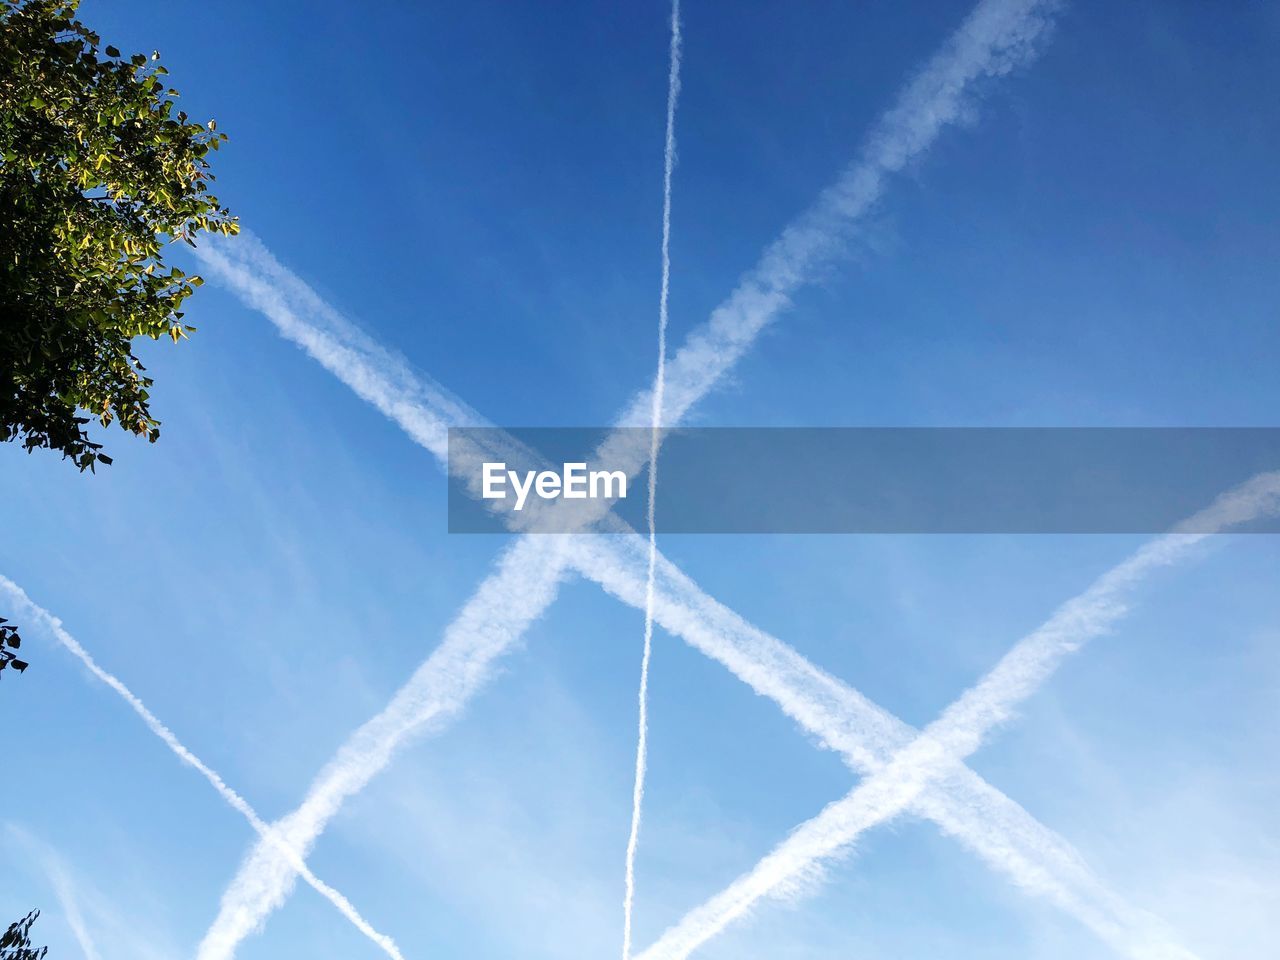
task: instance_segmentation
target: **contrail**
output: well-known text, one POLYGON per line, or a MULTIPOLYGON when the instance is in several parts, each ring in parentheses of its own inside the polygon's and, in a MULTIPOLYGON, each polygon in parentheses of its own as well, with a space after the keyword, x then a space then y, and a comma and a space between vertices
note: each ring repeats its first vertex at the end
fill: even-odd
POLYGON ((26 848, 39 863, 53 888, 64 918, 74 937, 85 960, 101 960, 101 956, 85 922, 73 884, 61 857, 49 846, 15 824, 7 824, 7 833, 26 848))
POLYGON ((101 960, 101 956, 92 937, 89 933, 70 879, 61 863, 50 860, 45 865, 65 919, 86 960, 101 960))
POLYGON ((13 581, 0 574, 0 588, 8 594, 10 603, 16 604, 28 622, 34 621, 42 623, 58 642, 84 664, 95 677, 119 694, 154 734, 160 738, 178 757, 202 775, 228 804, 245 818, 263 842, 288 861, 307 883, 328 900, 362 933, 394 960, 405 960, 393 940, 375 930, 343 895, 319 879, 312 873, 296 850, 281 840, 277 833, 260 818, 246 800, 227 785, 220 775, 191 752, 117 677, 101 668, 83 647, 65 629, 60 620, 38 605, 13 581))
MULTIPOLYGON (((945 127, 965 116, 971 87, 979 79, 1003 75, 1029 59, 1051 23, 1052 0, 983 0, 925 69, 913 79, 872 133, 862 157, 767 249, 759 262, 668 363, 661 422, 673 426, 744 353, 764 327, 788 305, 790 296, 840 253, 853 224, 876 203, 889 176, 923 153, 945 127)), ((303 804, 279 825, 294 850, 306 852, 342 803, 384 767, 397 746, 427 723, 452 714, 484 684, 492 660, 508 650, 554 599, 567 562, 564 546, 558 538, 542 536, 513 545, 447 631, 441 647, 424 663, 383 712, 357 731, 313 784, 303 804), (460 669, 469 651, 476 651, 483 662, 460 669)), ((244 237, 232 243, 206 245, 197 252, 208 268, 275 323, 278 329, 437 456, 444 456, 448 425, 476 425, 475 415, 438 387, 411 378, 404 363, 361 335, 344 336, 337 316, 254 240, 244 237), (315 312, 321 326, 300 319, 315 312)), ((248 856, 224 896, 221 910, 203 943, 199 960, 222 960, 233 955, 236 945, 288 896, 293 872, 261 842, 248 856)), ((654 392, 647 390, 636 396, 618 420, 618 426, 641 426, 650 422, 654 392)))
POLYGON ((448 457, 447 429, 451 426, 483 424, 482 418, 435 383, 416 375, 401 357, 382 347, 336 312, 308 286, 280 263, 255 236, 246 231, 232 243, 207 243, 193 252, 202 263, 231 287, 245 303, 268 317, 283 337, 290 340, 407 433, 410 438, 444 462, 448 457))
POLYGON ((101 960, 101 956, 83 918, 75 893, 69 878, 59 864, 50 864, 48 868, 56 896, 66 921, 83 955, 85 960, 101 960))
MULTIPOLYGON (((1037 690, 1067 656, 1109 629, 1128 611, 1127 594, 1152 571, 1177 562, 1205 537, 1280 510, 1280 473, 1262 474, 1226 494, 1180 528, 1207 532, 1174 532, 1149 543, 1100 578, 1082 594, 1062 606, 1047 622, 1015 645, 979 683, 969 689, 879 771, 796 830, 747 873, 684 918, 641 955, 642 960, 682 960, 751 909, 761 898, 791 891, 817 875, 824 864, 846 852, 861 833, 908 810, 926 790, 976 750, 991 731, 1008 720, 1017 705, 1037 690)), ((1153 953, 1149 948, 1139 956, 1187 957, 1186 951, 1153 953)))
POLYGON ((673 0, 671 7, 669 69, 665 135, 661 245, 661 278, 659 307, 657 367, 653 390, 651 434, 649 456, 647 521, 648 525, 648 556, 642 658, 638 698, 638 731, 630 829, 625 858, 623 960, 630 960, 635 886, 635 862, 642 814, 648 750, 648 690, 652 649, 654 587, 657 561, 656 510, 658 459, 665 380, 666 349, 669 314, 672 182, 676 156, 675 119, 680 87, 681 33, 679 0, 673 0))

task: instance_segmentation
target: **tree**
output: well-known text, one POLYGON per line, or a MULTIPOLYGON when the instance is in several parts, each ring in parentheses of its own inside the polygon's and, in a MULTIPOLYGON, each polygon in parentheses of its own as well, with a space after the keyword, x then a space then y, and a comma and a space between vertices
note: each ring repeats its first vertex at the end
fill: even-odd
MULTIPOLYGON (((136 337, 184 339, 195 328, 182 324, 182 305, 202 281, 164 263, 164 247, 180 238, 193 246, 201 232, 236 234, 239 225, 210 191, 209 155, 226 139, 213 122, 197 124, 176 108, 177 91, 165 84, 158 53, 124 56, 76 18, 78 0, 0 0, 0 441, 20 440, 28 452, 41 447, 58 451, 83 471, 112 461, 85 428, 95 418, 104 428, 113 422, 155 443, 161 426, 149 409, 151 381, 132 349, 136 337)), ((16 628, 0 626, 0 669, 26 670, 13 651, 21 644, 16 628)))
POLYGON ((155 442, 160 428, 149 407, 151 381, 132 349, 137 337, 184 339, 195 328, 182 324, 182 305, 202 280, 164 262, 164 247, 179 238, 192 245, 203 231, 234 235, 239 225, 210 191, 209 155, 225 140, 213 121, 198 124, 176 109, 177 91, 166 85, 158 54, 125 56, 76 19, 78 0, 0 0, 0 441, 20 440, 26 449, 51 448, 83 470, 112 461, 89 436, 85 426, 95 419, 105 427, 114 421, 129 432, 155 442))
POLYGON ((39 910, 33 910, 23 919, 12 924, 4 934, 0 936, 0 960, 42 960, 47 952, 47 947, 33 948, 30 938, 30 928, 39 915, 39 910))

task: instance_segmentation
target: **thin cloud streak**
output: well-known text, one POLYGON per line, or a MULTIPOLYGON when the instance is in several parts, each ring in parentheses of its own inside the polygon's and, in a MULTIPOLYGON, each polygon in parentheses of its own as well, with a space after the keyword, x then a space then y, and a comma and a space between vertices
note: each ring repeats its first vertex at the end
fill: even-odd
POLYGON ((101 956, 93 939, 88 930, 71 877, 63 861, 52 848, 15 824, 7 824, 7 831, 10 836, 26 848, 38 863, 52 886, 64 919, 86 960, 101 960, 101 956))
MULTIPOLYGON (((925 790, 972 754, 992 731, 1010 719, 1016 706, 1041 687, 1066 657, 1109 629, 1129 611, 1128 594, 1152 572, 1180 561, 1210 533, 1174 532, 1149 543, 1098 579, 1088 590, 1060 607, 1045 624, 1016 644, 981 681, 965 692, 916 738, 895 754, 887 765, 796 830, 756 865, 721 892, 688 914, 641 955, 642 960, 682 960, 737 920, 747 915, 761 899, 789 895, 817 877, 824 865, 847 853, 860 834, 910 809, 925 790)), ((1181 526, 1186 529, 1222 531, 1280 510, 1280 472, 1261 475, 1219 498, 1213 505, 1181 526)), ((1194 956, 1180 947, 1139 942, 1125 945, 1134 957, 1169 960, 1194 956)))
POLYGON ((285 339, 291 341, 440 460, 447 461, 448 454, 447 427, 485 425, 481 417, 439 385, 413 372, 403 358, 379 345, 343 317, 273 256, 257 237, 246 231, 232 242, 208 242, 194 251, 197 259, 246 303, 269 319, 285 339))
MULTIPOLYGON (((874 130, 864 154, 819 199, 816 205, 785 229, 729 297, 669 360, 660 422, 674 426, 745 352, 762 329, 789 305, 789 297, 841 252, 854 224, 878 201, 888 177, 922 154, 944 128, 966 116, 972 105, 970 90, 974 80, 1004 75, 1030 58, 1049 27, 1054 3, 1047 0, 983 0, 924 71, 917 75, 874 130)), ((315 781, 302 805, 278 825, 292 848, 306 854, 344 800, 385 767, 395 749, 412 733, 441 724, 483 685, 493 663, 553 601, 565 573, 566 551, 560 538, 544 536, 515 543, 446 632, 445 640, 380 714, 355 733, 315 781), (474 668, 456 669, 470 651, 479 658, 474 668)), ((436 384, 413 376, 406 363, 354 329, 250 236, 236 241, 202 246, 196 253, 208 268, 327 369, 438 457, 446 457, 448 426, 480 425, 483 421, 436 384)), ((227 960, 240 942, 286 899, 293 885, 292 870, 261 843, 248 855, 223 897, 222 906, 203 943, 198 960, 227 960)), ((637 394, 618 420, 618 427, 646 426, 651 418, 654 387, 637 394)))
POLYGON ((630 828, 625 857, 624 880, 624 923, 622 959, 630 960, 635 890, 635 865, 642 815, 648 756, 648 692, 654 628, 653 609, 657 558, 656 511, 658 460, 661 433, 669 314, 672 183, 676 157, 675 120, 680 87, 681 35, 679 0, 672 0, 670 27, 670 60, 665 132, 661 248, 661 275, 658 332, 658 356, 653 395, 649 457, 647 518, 648 532, 648 552, 641 669, 638 696, 638 731, 630 828))
POLYGON ((52 861, 45 865, 65 920, 80 948, 85 960, 101 960, 101 956, 84 920, 74 888, 70 878, 60 862, 52 861))
POLYGON ((157 736, 184 762, 201 774, 227 803, 245 818, 264 843, 286 859, 308 884, 335 906, 357 929, 394 960, 404 960, 393 940, 377 931, 363 918, 347 898, 315 876, 295 850, 282 840, 278 834, 259 817, 247 801, 225 783, 221 776, 192 753, 117 677, 100 667, 78 641, 66 631, 60 620, 38 605, 13 581, 0 574, 0 588, 28 622, 39 623, 99 680, 116 692, 157 736))

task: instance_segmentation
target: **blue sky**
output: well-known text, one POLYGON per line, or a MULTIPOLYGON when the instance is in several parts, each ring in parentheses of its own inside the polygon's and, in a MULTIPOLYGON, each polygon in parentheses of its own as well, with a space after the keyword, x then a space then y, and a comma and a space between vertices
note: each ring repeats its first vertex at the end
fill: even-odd
MULTIPOLYGON (((888 182, 845 255, 805 288, 690 416, 703 425, 1276 425, 1280 226, 1277 12, 1264 5, 1066 3, 1035 61, 977 88, 971 115, 888 182)), ((653 377, 668 11, 662 4, 442 5, 259 4, 191 11, 172 4, 84 2, 83 17, 120 48, 160 49, 191 114, 215 116, 232 139, 218 159, 220 193, 269 251, 351 321, 499 425, 604 425, 653 377)), ((193 303, 191 344, 147 347, 164 434, 154 447, 109 434, 115 465, 89 478, 50 457, 0 449, 0 572, 20 585, 268 820, 290 812, 348 734, 377 712, 430 652, 504 547, 504 538, 446 535, 445 480, 434 459, 221 285, 210 281, 193 303)), ((1189 954, 1208 960, 1273 957, 1280 946, 1280 823, 1277 819, 1280 657, 1274 538, 1227 537, 1138 585, 1131 614, 1067 662, 970 761, 971 768, 1071 845, 1110 892, 1168 922, 1189 954)), ((411 958, 584 958, 618 954, 642 614, 575 576, 447 731, 412 743, 327 826, 308 862, 411 958)), ((0 849, 0 907, 8 917, 43 906, 38 932, 56 957, 193 957, 255 836, 243 820, 38 625, 27 631, 33 669, 0 689, 11 749, 0 849)), ((687 3, 673 211, 671 329, 673 349, 724 299, 765 248, 859 154, 869 129, 969 12, 967 3, 687 3)), ((705 592, 914 727, 927 725, 1019 639, 1143 542, 1131 537, 670 537, 659 545, 705 592)), ((637 869, 636 938, 643 949, 857 781, 839 757, 725 669, 659 628, 651 684, 650 775, 637 869)), ((928 820, 908 814, 872 831, 800 897, 765 904, 698 951, 707 957, 1064 958, 1125 955, 1065 910, 1018 887, 928 820)), ((331 905, 301 885, 237 957, 381 956, 331 905)))

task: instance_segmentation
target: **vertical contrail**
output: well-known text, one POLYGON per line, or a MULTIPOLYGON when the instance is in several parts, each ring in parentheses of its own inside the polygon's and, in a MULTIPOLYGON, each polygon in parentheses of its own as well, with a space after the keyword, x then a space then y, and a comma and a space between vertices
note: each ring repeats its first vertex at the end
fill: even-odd
POLYGON ((153 733, 157 736, 183 761, 200 773, 229 805, 243 816, 262 840, 286 859, 305 881, 335 906, 356 928, 394 960, 405 960, 391 938, 375 930, 359 913, 347 898, 315 876, 295 849, 281 839, 273 829, 259 817, 247 801, 225 783, 221 776, 190 751, 142 702, 122 681, 99 666, 81 644, 65 630, 60 620, 38 605, 14 582, 0 574, 0 589, 8 593, 11 600, 30 617, 42 623, 60 644, 77 658, 98 679, 119 694, 153 733))
POLYGON ((638 698, 638 732, 630 830, 626 851, 625 869, 624 920, 622 959, 629 960, 631 954, 633 913, 635 886, 635 863, 641 819, 647 766, 648 710, 648 689, 654 624, 653 615, 657 555, 656 532, 656 503, 658 460, 665 382, 666 348, 669 313, 672 182, 676 156, 675 119, 680 87, 681 47, 680 0, 672 0, 670 27, 670 56, 665 134, 661 250, 661 276, 658 330, 657 366, 653 391, 648 483, 648 553, 642 658, 638 698))

